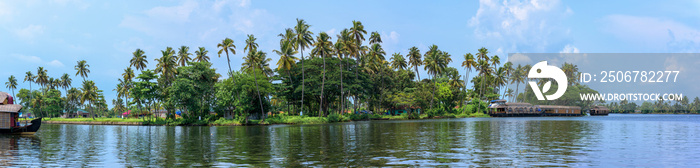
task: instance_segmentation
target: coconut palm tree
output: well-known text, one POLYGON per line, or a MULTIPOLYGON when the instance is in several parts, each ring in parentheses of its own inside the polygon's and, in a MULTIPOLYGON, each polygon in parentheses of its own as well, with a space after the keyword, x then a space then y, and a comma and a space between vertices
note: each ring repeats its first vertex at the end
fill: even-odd
POLYGON ((533 66, 528 64, 523 67, 523 73, 520 75, 522 75, 524 80, 522 81, 524 85, 524 94, 521 100, 522 101, 524 102, 527 94, 526 90, 529 79, 528 77, 528 73, 532 67, 533 66))
MULTIPOLYGON (((362 42, 365 40, 364 35, 368 33, 367 32, 364 28, 364 27, 360 21, 357 21, 353 20, 352 22, 353 26, 351 27, 349 32, 355 43, 355 48, 353 51, 354 53, 352 54, 355 58, 358 66, 362 65, 361 64, 360 58, 363 52, 363 50, 367 50, 366 46, 362 46, 362 42)), ((358 97, 358 95, 355 95, 355 111, 357 111, 358 97)), ((361 68, 355 68, 356 80, 359 76, 358 75, 358 70, 361 68)))
POLYGON ((407 66, 407 64, 403 56, 399 53, 396 53, 392 54, 391 62, 391 66, 398 70, 400 69, 402 70, 406 68, 407 66))
MULTIPOLYGON (((261 109, 261 114, 263 117, 262 121, 264 122, 265 117, 264 116, 265 114, 264 109, 262 104, 262 100, 260 94, 259 87, 257 81, 257 75, 255 72, 256 67, 258 67, 260 63, 263 61, 258 59, 264 57, 262 56, 267 54, 261 51, 257 51, 257 49, 259 45, 254 41, 258 40, 252 34, 248 34, 250 35, 247 35, 248 39, 246 39, 245 43, 244 52, 248 50, 248 54, 246 58, 246 60, 243 66, 245 67, 245 64, 248 63, 247 65, 252 68, 251 74, 255 77, 255 81, 257 93, 258 98, 261 109)), ((265 70, 261 69, 261 73, 265 70)))
POLYGON ((476 66, 476 62, 473 55, 470 53, 468 53, 463 56, 465 60, 466 61, 463 61, 461 66, 465 68, 466 72, 466 77, 464 81, 464 89, 466 92, 466 89, 467 83, 466 83, 469 78, 469 73, 473 67, 474 68, 476 66))
POLYGON ((370 42, 370 46, 371 44, 382 43, 381 37, 379 33, 376 31, 374 32, 372 32, 370 37, 369 44, 370 42))
POLYGON ((90 81, 83 81, 82 87, 81 90, 82 90, 80 98, 80 103, 83 104, 87 101, 89 105, 88 107, 91 107, 91 114, 95 113, 92 107, 92 103, 93 103, 97 100, 98 94, 98 90, 95 84, 92 80, 88 80, 90 81))
POLYGON ((84 82, 85 80, 85 78, 88 77, 88 73, 90 73, 89 66, 85 60, 79 60, 81 61, 77 61, 77 65, 75 66, 75 70, 77 71, 75 75, 77 76, 80 75, 83 79, 84 82))
MULTIPOLYGON (((524 79, 522 74, 524 73, 523 70, 523 66, 520 64, 518 64, 518 65, 514 70, 512 74, 511 80, 511 84, 515 83, 516 85, 516 90, 514 96, 516 99, 519 92, 519 84, 523 82, 524 79)), ((511 100, 513 100, 518 101, 512 97, 511 96, 511 100)))
POLYGON ((12 75, 7 79, 9 80, 5 83, 7 88, 11 90, 12 90, 12 96, 15 97, 14 91, 17 87, 17 80, 14 75, 12 75))
POLYGON ((210 58, 211 57, 207 56, 208 52, 205 48, 206 47, 200 47, 198 48, 199 50, 194 52, 196 57, 192 60, 199 62, 209 62, 210 58))
POLYGON ((33 75, 31 71, 27 71, 25 74, 25 78, 24 78, 23 82, 29 82, 30 88, 30 99, 33 99, 33 94, 31 94, 32 89, 31 84, 34 83, 36 76, 33 75))
POLYGON ((155 73, 161 73, 161 76, 165 77, 166 86, 169 85, 172 80, 174 80, 175 75, 178 73, 176 68, 177 66, 177 58, 174 56, 175 52, 171 47, 167 47, 166 50, 161 50, 162 55, 159 59, 155 59, 153 60, 158 62, 156 66, 155 73))
MULTIPOLYGON (((234 54, 235 56, 236 52, 235 49, 236 47, 233 40, 229 38, 225 38, 221 43, 217 44, 217 48, 222 48, 218 51, 218 55, 220 58, 222 53, 226 53, 227 60, 229 69, 229 75, 232 75, 232 69, 231 69, 229 53, 234 54)), ((232 78, 234 83, 235 85, 235 79, 232 78)))
POLYGON ((178 55, 176 59, 177 59, 180 66, 186 66, 187 62, 188 62, 192 59, 189 56, 193 54, 189 53, 189 47, 187 46, 181 46, 178 50, 178 55))
MULTIPOLYGON (((280 56, 280 58, 277 63, 277 68, 280 72, 284 69, 286 71, 289 77, 290 83, 292 79, 292 77, 290 71, 296 64, 296 61, 299 59, 293 56, 293 55, 297 54, 297 51, 295 51, 291 41, 289 41, 283 40, 282 42, 281 40, 280 50, 273 50, 273 53, 274 52, 280 56)), ((290 112, 289 105, 289 101, 287 101, 288 107, 288 113, 290 112)))
POLYGON ((481 99, 483 95, 483 84, 485 80, 484 74, 485 74, 486 70, 488 70, 489 57, 487 54, 490 52, 484 47, 483 47, 479 49, 477 54, 478 60, 477 62, 480 67, 479 69, 481 69, 479 75, 480 73, 481 78, 481 82, 479 98, 481 101, 481 99), (480 62, 483 61, 485 62, 480 62))
MULTIPOLYGON (((498 72, 496 71, 499 69, 498 66, 500 63, 500 58, 496 55, 494 55, 491 60, 491 65, 489 66, 493 66, 494 71, 498 72)), ((499 86, 498 85, 496 81, 494 81, 493 88, 494 88, 494 92, 497 92, 495 88, 499 86)))
POLYGON ((323 61, 323 70, 321 91, 319 107, 319 116, 323 116, 325 115, 323 111, 323 102, 325 82, 325 70, 326 72, 325 59, 327 57, 331 57, 333 53, 333 44, 330 40, 331 38, 328 34, 324 32, 320 32, 316 39, 315 43, 312 45, 316 47, 311 51, 311 55, 313 55, 321 57, 323 61))
POLYGON ((417 80, 420 81, 420 76, 417 67, 422 65, 423 63, 421 59, 421 57, 420 50, 416 47, 414 46, 409 49, 409 52, 407 56, 409 58, 409 62, 408 62, 410 66, 414 67, 417 77, 418 77, 417 80))
POLYGON ((513 66, 511 62, 507 62, 502 66, 504 69, 505 80, 504 82, 505 88, 503 94, 504 99, 506 96, 506 92, 510 83, 511 82, 507 82, 512 79, 512 74, 514 70, 512 66, 513 66))
POLYGON ((424 55, 425 59, 424 61, 425 65, 424 71, 425 69, 429 74, 433 75, 432 80, 434 84, 431 102, 430 104, 430 108, 433 108, 433 103, 435 95, 436 85, 436 78, 438 74, 442 73, 442 72, 447 65, 447 60, 442 56, 443 52, 439 51, 437 45, 432 44, 429 48, 429 52, 428 50, 424 55))
POLYGON ((310 45, 313 44, 313 36, 312 38, 313 33, 309 31, 309 29, 310 25, 306 24, 306 22, 302 19, 297 19, 297 24, 294 29, 295 31, 296 36, 294 39, 295 49, 301 53, 302 73, 302 87, 301 104, 302 110, 303 112, 304 96, 305 88, 304 64, 304 60, 303 51, 305 48, 309 48, 310 45))
POLYGON ((132 66, 138 70, 142 70, 146 68, 147 66, 148 61, 144 51, 140 49, 135 49, 137 50, 132 53, 133 56, 131 60, 130 61, 130 67, 132 66))

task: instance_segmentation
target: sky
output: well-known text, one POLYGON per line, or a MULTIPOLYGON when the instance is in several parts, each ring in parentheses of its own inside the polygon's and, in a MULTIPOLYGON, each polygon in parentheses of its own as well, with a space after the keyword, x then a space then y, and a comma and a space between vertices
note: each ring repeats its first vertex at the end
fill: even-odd
MULTIPOLYGON (((0 79, 3 85, 11 74, 19 80, 19 88, 29 88, 29 83, 23 82, 25 72, 32 71, 35 75, 37 67, 44 67, 51 77, 58 78, 65 72, 73 77, 73 87, 79 87, 82 79, 75 75, 74 67, 79 60, 86 60, 90 66, 90 73, 87 79, 95 81, 98 88, 104 91, 108 102, 117 97, 114 89, 123 70, 128 66, 133 51, 139 48, 145 51, 149 61, 148 68, 154 69, 161 50, 170 47, 189 46, 192 53, 199 47, 206 47, 218 73, 224 74, 227 69, 226 58, 217 56, 216 44, 225 38, 232 38, 239 54, 232 56, 231 65, 238 70, 242 62, 241 55, 247 33, 257 36, 260 50, 268 52, 274 66, 279 57, 271 51, 278 48, 279 34, 287 28, 293 27, 297 18, 303 19, 311 25, 310 30, 316 34, 326 32, 333 36, 343 29, 351 27, 353 20, 361 21, 368 32, 378 31, 382 36, 383 46, 388 55, 397 52, 404 54, 414 45, 424 53, 429 45, 435 44, 452 55, 453 62, 449 64, 465 74, 466 70, 460 67, 464 54, 476 52, 478 48, 487 47, 492 55, 498 55, 503 60, 508 60, 508 53, 697 53, 700 47, 700 1, 569 1, 547 0, 519 1, 330 1, 253 1, 246 0, 218 1, 171 0, 165 1, 139 1, 133 0, 111 1, 55 0, 40 1, 27 0, 23 1, 0 1, 0 62, 6 67, 0 74, 0 79)), ((421 77, 428 75, 421 68, 421 77)), ((0 91, 11 92, 4 87, 0 91)))

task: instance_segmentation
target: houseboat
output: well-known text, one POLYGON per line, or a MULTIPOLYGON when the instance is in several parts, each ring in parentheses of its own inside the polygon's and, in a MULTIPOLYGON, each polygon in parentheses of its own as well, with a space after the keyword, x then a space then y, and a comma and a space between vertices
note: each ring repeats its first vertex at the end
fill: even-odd
POLYGON ((589 114, 592 116, 606 116, 608 115, 610 111, 607 107, 603 106, 594 106, 591 110, 590 108, 589 114))
POLYGON ((534 105, 527 103, 509 103, 504 100, 492 100, 489 106, 489 115, 493 117, 528 117, 551 116, 583 116, 583 114, 580 107, 576 106, 569 106, 547 105, 534 105))
POLYGON ((29 122, 26 121, 22 122, 19 121, 19 111, 24 107, 18 104, 14 104, 14 100, 12 96, 5 92, 0 92, 0 134, 27 134, 32 135, 37 132, 41 124, 41 118, 34 119, 29 122))

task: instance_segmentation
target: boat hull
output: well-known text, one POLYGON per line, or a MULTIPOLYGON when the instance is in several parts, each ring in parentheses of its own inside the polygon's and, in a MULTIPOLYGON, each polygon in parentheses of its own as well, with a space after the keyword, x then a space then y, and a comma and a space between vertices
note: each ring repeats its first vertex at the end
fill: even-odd
POLYGON ((31 124, 25 126, 8 129, 0 129, 0 134, 8 134, 27 135, 32 135, 36 133, 39 129, 41 125, 41 122, 42 118, 38 118, 30 121, 31 124))

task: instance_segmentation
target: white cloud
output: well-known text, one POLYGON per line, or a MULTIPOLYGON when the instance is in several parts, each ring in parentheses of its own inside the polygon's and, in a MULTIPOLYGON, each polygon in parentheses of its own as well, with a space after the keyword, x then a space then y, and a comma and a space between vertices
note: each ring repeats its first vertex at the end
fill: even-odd
POLYGON ((20 38, 24 40, 31 41, 37 36, 41 35, 44 31, 44 27, 40 25, 30 25, 24 28, 18 29, 15 30, 15 34, 20 38))
POLYGON ((671 20, 652 17, 647 17, 623 15, 610 15, 605 17, 604 30, 623 40, 648 48, 669 52, 696 52, 700 51, 700 30, 693 28, 681 23, 671 20))
POLYGON ((196 8, 198 8, 198 3, 194 1, 185 1, 182 5, 178 6, 164 7, 156 7, 149 10, 145 11, 145 13, 148 17, 159 20, 178 23, 183 23, 188 21, 191 13, 196 8))
POLYGON ((46 64, 56 67, 63 67, 64 65, 64 64, 57 60, 54 60, 49 62, 46 64))
POLYGON ((36 56, 29 56, 17 54, 13 54, 13 58, 14 57, 20 60, 31 63, 41 63, 42 61, 42 59, 36 56))
POLYGON ((64 64, 57 60, 46 62, 43 61, 42 58, 35 56, 31 56, 19 54, 11 54, 9 55, 13 58, 15 58, 20 61, 19 64, 23 64, 24 65, 29 64, 46 65, 52 66, 55 67, 62 67, 65 65, 64 64))
POLYGON ((477 40, 482 41, 486 47, 496 48, 503 47, 503 52, 509 53, 514 52, 555 52, 560 50, 571 39, 568 28, 561 25, 562 20, 573 13, 571 9, 564 6, 559 0, 546 0, 542 1, 538 0, 521 1, 506 1, 480 0, 480 5, 475 16, 471 17, 468 25, 474 28, 474 34, 477 40))
POLYGON ((158 38, 171 39, 182 39, 182 37, 173 37, 175 34, 187 36, 193 36, 192 39, 199 39, 203 41, 209 41, 220 40, 221 37, 231 37, 231 34, 243 36, 246 34, 254 34, 262 36, 268 31, 272 29, 270 25, 275 24, 274 16, 267 12, 266 10, 250 8, 250 1, 217 1, 213 2, 195 1, 186 1, 174 6, 162 6, 149 9, 140 14, 125 16, 120 25, 121 26, 136 30, 158 38))
POLYGON ((336 35, 336 31, 338 31, 334 28, 331 29, 324 32, 328 33, 327 34, 334 38, 336 38, 334 36, 336 35))
POLYGON ((568 44, 558 53, 578 53, 580 52, 578 48, 577 48, 572 45, 568 44))
POLYGON ((513 65, 517 65, 519 64, 524 65, 531 64, 533 63, 531 59, 527 56, 519 53, 516 53, 509 56, 508 61, 513 63, 513 65))

